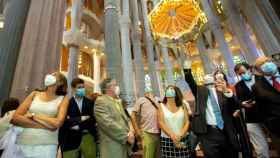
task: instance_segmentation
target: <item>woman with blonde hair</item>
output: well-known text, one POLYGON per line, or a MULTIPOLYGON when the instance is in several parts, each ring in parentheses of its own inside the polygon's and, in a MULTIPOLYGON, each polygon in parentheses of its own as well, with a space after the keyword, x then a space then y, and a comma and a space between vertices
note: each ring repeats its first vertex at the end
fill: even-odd
POLYGON ((55 158, 57 154, 58 138, 58 129, 63 123, 67 113, 69 98, 65 96, 66 92, 67 82, 66 78, 60 73, 55 73, 46 75, 44 82, 45 90, 40 92, 36 91, 32 92, 22 103, 16 111, 13 117, 12 123, 16 125, 24 128, 22 132, 17 139, 17 143, 20 147, 22 151, 25 158, 55 158))

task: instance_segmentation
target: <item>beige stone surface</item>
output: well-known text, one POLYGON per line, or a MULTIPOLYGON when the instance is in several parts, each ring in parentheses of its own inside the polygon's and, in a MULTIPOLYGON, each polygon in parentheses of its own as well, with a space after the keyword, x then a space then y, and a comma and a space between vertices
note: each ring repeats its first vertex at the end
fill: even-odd
POLYGON ((11 96, 17 97, 22 100, 29 93, 36 88, 42 88, 42 85, 44 77, 47 73, 51 73, 59 70, 60 52, 62 40, 63 28, 66 5, 66 0, 32 0, 31 2, 21 46, 13 83, 11 91, 11 96))

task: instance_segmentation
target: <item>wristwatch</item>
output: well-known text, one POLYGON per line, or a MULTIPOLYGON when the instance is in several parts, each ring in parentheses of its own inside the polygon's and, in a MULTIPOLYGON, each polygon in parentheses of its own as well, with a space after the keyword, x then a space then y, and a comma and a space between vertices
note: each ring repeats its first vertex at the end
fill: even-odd
POLYGON ((35 113, 31 113, 31 118, 33 121, 35 114, 35 113))

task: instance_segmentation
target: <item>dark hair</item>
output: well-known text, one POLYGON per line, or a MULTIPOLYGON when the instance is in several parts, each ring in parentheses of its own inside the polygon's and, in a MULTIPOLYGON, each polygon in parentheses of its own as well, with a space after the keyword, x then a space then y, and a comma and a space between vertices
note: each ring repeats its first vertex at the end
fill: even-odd
POLYGON ((107 89, 109 85, 113 80, 112 78, 105 78, 100 84, 100 88, 102 93, 105 94, 106 93, 106 89, 107 89))
POLYGON ((74 78, 71 83, 71 87, 73 88, 77 88, 75 87, 79 84, 84 84, 84 80, 83 80, 79 78, 74 78))
POLYGON ((235 73, 238 73, 239 69, 243 66, 247 69, 251 69, 252 68, 249 64, 244 62, 245 63, 240 63, 236 65, 235 65, 234 69, 235 73))
POLYGON ((15 110, 19 107, 20 103, 18 99, 16 98, 10 98, 8 99, 3 102, 3 104, 1 113, 1 117, 3 117, 6 113, 10 111, 15 110))
MULTIPOLYGON (((176 106, 178 107, 182 106, 183 102, 183 95, 181 91, 178 87, 171 85, 170 85, 166 88, 165 92, 168 88, 172 87, 175 91, 176 96, 175 97, 176 106)), ((167 102, 167 97, 165 96, 162 102, 162 103, 166 104, 167 102)))

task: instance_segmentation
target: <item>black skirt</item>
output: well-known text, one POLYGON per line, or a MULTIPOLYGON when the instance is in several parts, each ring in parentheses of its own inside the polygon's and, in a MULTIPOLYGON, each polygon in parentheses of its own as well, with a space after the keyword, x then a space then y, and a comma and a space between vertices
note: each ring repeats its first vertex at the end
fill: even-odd
POLYGON ((192 158, 192 154, 191 150, 192 150, 190 142, 187 137, 184 138, 180 141, 184 143, 185 148, 180 149, 176 147, 171 138, 160 137, 160 146, 161 158, 192 158))

